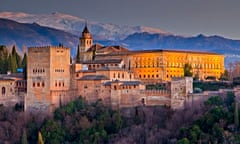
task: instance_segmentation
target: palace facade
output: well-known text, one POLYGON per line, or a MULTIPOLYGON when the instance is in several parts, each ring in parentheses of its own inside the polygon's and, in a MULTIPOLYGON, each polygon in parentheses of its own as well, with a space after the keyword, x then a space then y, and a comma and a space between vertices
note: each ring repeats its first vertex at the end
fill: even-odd
POLYGON ((54 47, 55 46, 35 47, 28 48, 27 85, 27 95, 25 99, 25 110, 53 110, 58 107, 81 96, 90 102, 94 102, 100 99, 107 105, 116 108, 129 107, 143 105, 165 105, 174 108, 182 107, 187 99, 189 94, 193 92, 192 81, 194 80, 190 77, 184 77, 183 65, 188 64, 192 67, 193 76, 203 80, 208 77, 214 77, 219 78, 224 71, 224 56, 216 53, 190 51, 170 50, 154 50, 132 51, 126 48, 119 46, 103 46, 99 44, 93 44, 93 40, 91 34, 86 25, 80 39, 77 56, 71 65, 70 60, 70 49, 62 46, 54 47), (158 85, 157 89, 148 87, 152 85, 158 85))

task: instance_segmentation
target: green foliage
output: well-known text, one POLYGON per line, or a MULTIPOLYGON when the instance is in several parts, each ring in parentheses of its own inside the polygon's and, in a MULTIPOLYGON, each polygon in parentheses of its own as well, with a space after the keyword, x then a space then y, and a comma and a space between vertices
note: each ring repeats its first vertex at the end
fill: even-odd
POLYGON ((238 107, 238 103, 239 102, 235 101, 234 110, 234 121, 235 129, 238 130, 239 126, 239 116, 238 107))
POLYGON ((7 49, 6 46, 2 45, 0 45, 0 74, 4 74, 7 73, 8 65, 8 56, 9 54, 7 49))
POLYGON ((114 117, 115 122, 116 126, 116 129, 119 130, 122 128, 122 120, 120 111, 118 109, 117 113, 115 113, 113 117, 114 117))
POLYGON ((211 139, 213 140, 212 143, 223 143, 224 141, 224 137, 223 132, 224 132, 223 128, 221 128, 216 124, 215 123, 212 129, 212 133, 211 137, 213 137, 211 139))
POLYGON ((46 120, 41 129, 43 137, 44 137, 46 143, 57 144, 61 143, 62 142, 63 142, 65 134, 65 131, 60 123, 56 121, 52 120, 46 120))
POLYGON ((184 138, 180 140, 176 143, 179 144, 190 144, 190 140, 189 142, 188 138, 184 138))
POLYGON ((183 65, 185 66, 183 68, 184 72, 184 76, 187 76, 192 77, 193 76, 192 69, 191 65, 187 63, 183 65))
POLYGON ((15 46, 13 46, 11 55, 13 58, 13 60, 16 64, 18 69, 18 67, 21 67, 21 63, 22 63, 20 55, 17 53, 15 46))
POLYGON ((43 140, 41 132, 38 132, 38 144, 44 144, 44 140, 43 140))
POLYGON ((91 104, 86 103, 82 97, 79 97, 78 99, 67 104, 55 110, 54 115, 54 120, 47 120, 43 125, 41 129, 44 139, 48 143, 61 143, 65 142, 74 143, 107 143, 109 135, 116 133, 123 127, 122 117, 120 111, 114 111, 104 106, 101 100, 91 104))
POLYGON ((21 143, 24 144, 28 144, 27 137, 26 129, 23 129, 23 133, 21 143))
POLYGON ((0 45, 0 73, 7 73, 7 71, 10 71, 14 73, 17 72, 17 68, 23 67, 21 68, 26 68, 26 58, 25 56, 27 55, 24 55, 25 59, 22 60, 20 56, 17 52, 15 46, 13 46, 12 51, 13 52, 9 53, 6 47, 7 46, 0 45))
POLYGON ((214 106, 218 106, 223 105, 223 99, 221 97, 217 96, 213 96, 211 97, 204 103, 205 105, 214 106))
POLYGON ((38 131, 37 124, 33 121, 32 121, 28 123, 27 126, 27 133, 32 135, 29 135, 29 139, 28 137, 29 142, 36 142, 38 137, 38 131))
POLYGON ((199 88, 203 90, 204 91, 209 91, 207 90, 212 91, 218 91, 219 89, 223 89, 232 88, 234 87, 230 84, 226 82, 205 82, 197 81, 199 82, 194 81, 193 83, 193 87, 195 88, 199 88))
POLYGON ((27 78, 27 55, 25 52, 24 55, 21 65, 23 69, 24 77, 25 81, 27 78))
POLYGON ((195 121, 194 121, 192 126, 182 128, 179 133, 179 139, 178 143, 181 142, 186 141, 186 139, 188 139, 190 143, 204 143, 208 142, 213 143, 223 143, 232 141, 237 142, 238 137, 237 137, 229 132, 228 126, 234 125, 233 124, 236 120, 237 122, 237 128, 239 124, 239 118, 237 118, 233 123, 233 118, 234 112, 237 116, 238 114, 238 109, 236 109, 237 106, 235 105, 235 112, 233 111, 229 108, 227 107, 231 107, 234 101, 234 94, 232 93, 228 93, 225 100, 224 100, 220 97, 214 96, 216 97, 211 97, 204 103, 208 106, 209 106, 207 111, 199 118, 195 121), (226 137, 225 133, 227 130, 228 136, 226 137))
POLYGON ((225 70, 224 73, 222 73, 219 79, 220 80, 225 81, 229 80, 228 75, 229 75, 228 70, 225 70))
POLYGON ((227 94, 227 98, 225 99, 225 103, 228 108, 231 108, 233 104, 235 101, 235 97, 233 92, 228 92, 227 94))
POLYGON ((80 61, 80 46, 78 45, 77 51, 76 62, 79 63, 80 61))

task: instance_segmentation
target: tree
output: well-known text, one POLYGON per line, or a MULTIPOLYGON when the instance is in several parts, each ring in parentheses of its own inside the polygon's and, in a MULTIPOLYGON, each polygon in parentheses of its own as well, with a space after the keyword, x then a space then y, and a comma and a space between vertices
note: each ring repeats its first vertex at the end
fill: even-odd
POLYGON ((214 106, 218 106, 223 105, 223 99, 221 97, 217 96, 213 96, 211 97, 206 101, 204 103, 205 105, 214 106))
POLYGON ((116 125, 116 127, 117 131, 121 129, 122 127, 122 120, 120 110, 119 110, 115 113, 114 117, 116 125))
POLYGON ((41 132, 39 130, 38 135, 38 144, 44 144, 44 143, 41 132))
POLYGON ((222 73, 219 79, 220 80, 225 80, 225 81, 229 79, 228 76, 229 75, 228 70, 225 70, 224 73, 222 73))
POLYGON ((27 137, 26 129, 23 130, 22 141, 21 139, 22 144, 28 144, 27 137))
POLYGON ((8 70, 14 73, 15 72, 17 71, 17 67, 16 58, 15 60, 11 54, 8 58, 8 70))
POLYGON ((238 108, 238 103, 239 102, 235 101, 235 105, 234 116, 234 120, 235 130, 238 130, 239 125, 239 121, 238 108))
POLYGON ((224 137, 223 132, 224 132, 223 128, 221 128, 216 124, 215 123, 212 129, 212 135, 210 136, 212 136, 214 141, 212 142, 215 143, 223 143, 224 141, 224 137))
POLYGON ((19 54, 17 52, 15 46, 13 46, 11 54, 12 57, 14 62, 16 63, 16 67, 19 68, 17 67, 21 67, 21 58, 19 54))
POLYGON ((190 141, 186 138, 184 138, 180 140, 176 143, 179 144, 190 144, 190 141))
POLYGON ((63 142, 65 134, 65 131, 60 123, 58 123, 58 122, 51 119, 50 120, 46 120, 41 129, 43 135, 46 143, 50 143, 57 144, 63 142))
POLYGON ((184 76, 187 76, 192 77, 193 76, 192 69, 191 65, 187 63, 186 63, 183 68, 184 70, 184 76))
POLYGON ((0 46, 0 73, 5 74, 3 73, 7 73, 8 67, 8 57, 9 53, 6 47, 7 46, 1 45, 0 46))
POLYGON ((80 58, 80 46, 78 44, 77 54, 76 58, 76 62, 79 63, 81 61, 80 58))
POLYGON ((27 79, 27 55, 25 52, 24 55, 21 65, 22 65, 24 75, 24 79, 27 79))

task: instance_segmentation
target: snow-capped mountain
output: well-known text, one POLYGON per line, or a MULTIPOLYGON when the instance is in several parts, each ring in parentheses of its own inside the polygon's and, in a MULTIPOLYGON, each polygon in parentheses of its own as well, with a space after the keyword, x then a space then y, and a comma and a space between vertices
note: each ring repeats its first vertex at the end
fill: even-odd
MULTIPOLYGON (((45 26, 62 30, 69 32, 78 36, 80 36, 82 30, 86 22, 84 19, 69 15, 61 13, 56 12, 49 14, 33 14, 10 12, 1 12, 0 14, 0 18, 4 18, 13 20, 22 23, 36 23, 42 26, 45 26)), ((121 40, 125 38, 129 35, 136 33, 146 32, 150 33, 165 34, 171 34, 169 33, 159 29, 149 27, 139 26, 131 26, 112 24, 99 23, 94 21, 89 21, 88 19, 87 23, 90 30, 93 35, 95 40, 117 40, 115 41, 121 40)))

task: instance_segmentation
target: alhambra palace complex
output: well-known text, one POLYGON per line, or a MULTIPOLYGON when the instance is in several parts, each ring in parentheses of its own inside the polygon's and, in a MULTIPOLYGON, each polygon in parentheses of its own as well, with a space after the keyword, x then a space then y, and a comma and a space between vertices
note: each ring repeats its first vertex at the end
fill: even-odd
POLYGON ((170 50, 152 50, 132 51, 126 48, 119 46, 103 46, 99 44, 93 44, 93 39, 86 25, 81 35, 78 51, 78 56, 71 65, 70 60, 70 49, 62 46, 54 47, 55 46, 33 47, 28 48, 27 85, 16 77, 13 79, 0 77, 0 88, 4 86, 4 94, 13 97, 17 95, 24 101, 26 111, 30 110, 46 110, 50 111, 75 99, 80 96, 84 97, 89 102, 94 102, 100 99, 106 105, 116 108, 130 107, 144 105, 164 105, 175 109, 182 107, 184 103, 187 99, 189 94, 193 93, 192 77, 184 77, 183 66, 189 63, 192 67, 193 76, 197 76, 202 80, 210 76, 218 78, 224 71, 224 56, 216 53, 190 51, 170 50), (27 91, 25 94, 18 90, 26 85, 27 91), (156 89, 152 89, 147 86, 157 84, 160 88, 156 89), (10 90, 18 88, 14 92, 10 90))

